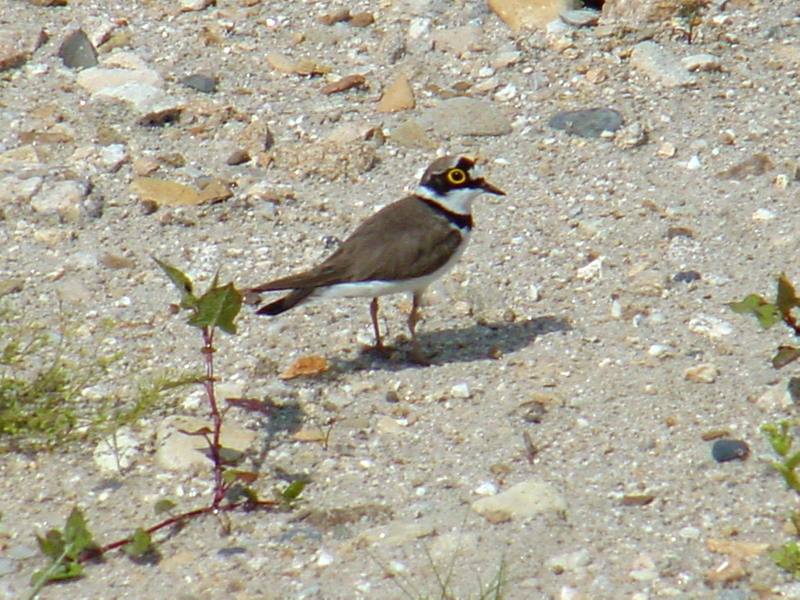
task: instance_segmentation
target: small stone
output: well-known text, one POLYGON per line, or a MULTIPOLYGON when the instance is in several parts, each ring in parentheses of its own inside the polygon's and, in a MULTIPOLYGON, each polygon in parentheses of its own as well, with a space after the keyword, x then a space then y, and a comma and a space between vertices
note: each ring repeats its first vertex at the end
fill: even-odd
POLYGON ((604 255, 596 258, 587 264, 581 267, 576 270, 576 277, 584 281, 590 281, 596 279, 602 279, 602 266, 605 259, 604 255))
POLYGON ((324 94, 329 95, 342 92, 350 89, 364 87, 366 83, 366 78, 360 74, 351 74, 343 77, 336 81, 327 84, 320 90, 324 94))
POLYGON ((122 427, 107 437, 100 440, 95 447, 93 454, 94 463, 101 471, 116 472, 128 470, 141 454, 141 442, 130 427, 122 427))
POLYGON ((600 12, 589 9, 575 9, 563 11, 560 15, 561 20, 574 27, 588 27, 596 25, 598 23, 600 16, 600 12))
POLYGON ((649 347, 648 352, 649 355, 655 357, 660 357, 665 356, 673 352, 672 348, 670 346, 663 344, 654 344, 649 347))
POLYGON ((688 56, 681 60, 686 69, 691 72, 700 71, 710 72, 711 71, 722 71, 722 66, 720 58, 711 54, 699 54, 688 56))
POLYGON ((359 28, 367 27, 375 22, 375 18, 373 14, 369 12, 361 12, 352 14, 348 22, 351 26, 359 28))
POLYGON ((692 155, 686 165, 687 170, 697 170, 702 167, 702 163, 697 155, 692 155))
POLYGON ((548 126, 554 129, 564 130, 567 134, 590 138, 601 137, 604 132, 616 132, 624 123, 622 116, 617 110, 604 108, 594 108, 559 112, 548 121, 548 126))
POLYGON ((56 214, 66 222, 77 222, 80 217, 82 200, 88 195, 89 187, 85 181, 68 180, 54 183, 43 187, 31 200, 31 206, 37 213, 46 214, 56 214))
POLYGON ((128 160, 128 156, 126 146, 123 144, 111 144, 101 148, 99 153, 100 163, 106 168, 108 172, 114 173, 118 171, 124 163, 128 160))
MULTIPOLYGON (((158 425, 156 436, 156 462, 163 468, 171 470, 184 470, 200 466, 210 466, 211 462, 208 456, 208 446, 204 437, 199 435, 187 435, 180 430, 192 432, 211 427, 210 423, 206 420, 195 417, 175 415, 166 418, 158 425)), ((220 442, 223 447, 239 452, 245 452, 257 437, 256 433, 232 424, 225 424, 222 429, 220 442)))
POLYGON ((734 329, 730 323, 719 318, 703 314, 699 314, 691 318, 688 326, 689 330, 695 333, 707 336, 712 339, 717 339, 732 334, 734 329))
POLYGON ((693 84, 695 80, 693 76, 687 73, 682 63, 670 52, 653 41, 644 41, 633 47, 630 60, 631 65, 643 72, 651 79, 667 87, 685 87, 693 84))
POLYGON ((781 190, 785 190, 788 188, 790 181, 789 175, 785 174, 777 174, 772 184, 778 189, 781 190))
POLYGON ((60 48, 58 54, 66 67, 74 69, 80 69, 94 67, 98 64, 98 58, 97 51, 92 43, 86 34, 82 29, 78 29, 67 36, 60 48))
POLYGON ((702 280, 702 275, 697 271, 691 270, 686 271, 681 271, 675 274, 672 278, 674 282, 679 283, 690 283, 702 280))
POLYGON ((766 208, 758 208, 752 215, 752 220, 756 221, 760 221, 764 222, 773 220, 777 217, 774 212, 766 208))
POLYGON ((746 460, 749 455, 750 451, 748 444, 744 441, 732 439, 719 439, 712 445, 712 457, 718 462, 725 462, 733 460, 746 460))
POLYGON ((136 122, 140 125, 149 127, 156 126, 162 126, 174 122, 178 120, 183 109, 183 103, 165 94, 160 96, 142 104, 139 109, 142 114, 136 122))
POLYGON ((428 135, 425 130, 418 121, 411 119, 402 123, 389 132, 389 139, 393 142, 403 147, 412 148, 430 149, 435 148, 436 144, 428 135))
POLYGON ((555 574, 561 574, 570 571, 575 571, 587 566, 592 563, 591 555, 587 549, 581 549, 576 551, 561 554, 553 556, 545 561, 545 567, 555 574))
POLYGON ((386 89, 381 97, 376 108, 379 112, 396 112, 415 108, 415 99, 411 85, 406 75, 401 72, 386 89))
POLYGON ((514 33, 518 33, 522 30, 534 28, 543 29, 550 23, 558 18, 560 13, 573 8, 573 2, 569 0, 489 0, 488 4, 491 10, 495 12, 501 20, 509 26, 514 33))
POLYGON ((462 382, 458 384, 453 385, 450 390, 450 396, 454 398, 461 399, 467 399, 471 397, 471 391, 467 383, 462 382))
POLYGON ((209 6, 216 5, 216 0, 180 0, 180 8, 181 12, 186 12, 199 11, 203 10, 209 6))
POLYGON ((439 29, 433 32, 431 37, 435 48, 441 51, 453 54, 460 57, 469 51, 480 49, 481 30, 478 26, 467 25, 465 26, 447 29, 439 29))
POLYGON ((182 84, 188 87, 203 93, 211 94, 216 92, 218 82, 216 77, 203 73, 198 72, 190 75, 181 80, 182 84))
POLYGON ((471 504, 472 510, 482 515, 490 521, 495 523, 510 519, 525 518, 548 512, 564 513, 567 509, 567 504, 564 497, 545 481, 533 479, 515 485, 509 489, 496 495, 480 499, 471 504))
POLYGON ((617 131, 614 140, 615 146, 621 149, 629 149, 640 146, 646 143, 647 139, 647 132, 643 126, 639 123, 632 123, 617 131))
POLYGON ((324 549, 319 551, 316 562, 316 566, 323 568, 329 566, 335 562, 334 555, 324 549))
POLYGON ((425 111, 419 121, 422 126, 443 135, 488 136, 498 136, 507 134, 512 131, 511 123, 505 115, 489 102, 467 97, 456 97, 441 101, 438 105, 425 111))
POLYGON ((404 433, 405 429, 396 419, 386 415, 381 415, 377 417, 375 426, 377 431, 381 433, 396 435, 404 433))
POLYGON ((677 151, 675 145, 669 142, 662 143, 657 152, 658 155, 667 158, 672 158, 676 155, 677 151))
POLYGON ((498 493, 498 489, 496 485, 492 482, 486 481, 477 486, 474 491, 475 494, 481 496, 493 496, 498 493))
POLYGON ((230 154, 226 160, 226 164, 230 166, 234 166, 243 164, 248 162, 252 159, 249 154, 246 150, 240 149, 236 149, 230 154))

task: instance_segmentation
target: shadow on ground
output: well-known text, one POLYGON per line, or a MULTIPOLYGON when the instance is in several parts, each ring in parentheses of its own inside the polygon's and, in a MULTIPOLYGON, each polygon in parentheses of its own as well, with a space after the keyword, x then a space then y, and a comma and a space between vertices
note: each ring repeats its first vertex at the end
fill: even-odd
MULTIPOLYGON (((417 339, 424 353, 428 356, 431 366, 491 359, 523 349, 533 343, 536 338, 546 334, 571 331, 572 325, 565 319, 549 315, 512 323, 503 322, 476 324, 464 328, 420 332, 417 339)), ((335 362, 337 371, 342 372, 364 369, 398 371, 410 368, 423 368, 425 367, 408 359, 408 344, 402 344, 387 357, 378 356, 368 349, 354 358, 335 362)))

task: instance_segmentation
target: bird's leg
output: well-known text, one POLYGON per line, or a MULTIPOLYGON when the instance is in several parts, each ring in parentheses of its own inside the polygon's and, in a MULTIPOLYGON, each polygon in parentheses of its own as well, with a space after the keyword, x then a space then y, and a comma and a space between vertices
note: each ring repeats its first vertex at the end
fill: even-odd
POLYGON ((430 364, 430 360, 422 351, 416 339, 416 326, 420 319, 419 314, 419 309, 422 298, 422 292, 414 292, 413 295, 411 311, 408 320, 408 325, 411 335, 411 341, 412 347, 409 356, 412 361, 418 364, 425 365, 430 364))
POLYGON ((380 332, 378 320, 378 311, 379 307, 378 298, 374 297, 371 302, 370 307, 370 313, 373 325, 376 342, 375 349, 379 352, 383 352, 384 348, 380 332))

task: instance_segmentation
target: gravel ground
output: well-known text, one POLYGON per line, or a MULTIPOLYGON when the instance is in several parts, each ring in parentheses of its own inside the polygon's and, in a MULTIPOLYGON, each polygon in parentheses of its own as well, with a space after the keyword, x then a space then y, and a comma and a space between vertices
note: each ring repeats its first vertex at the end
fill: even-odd
MULTIPOLYGON (((267 496, 285 472, 310 476, 302 509, 288 514, 232 514, 230 535, 214 519, 196 520, 160 544, 161 562, 140 565, 113 554, 78 581, 45 589, 41 598, 212 598, 441 598, 444 577, 452 598, 476 598, 500 574, 506 598, 800 598, 800 587, 773 564, 764 548, 743 559, 743 544, 719 553, 720 541, 780 544, 788 538, 786 520, 797 499, 771 469, 759 425, 793 413, 779 392, 786 378, 767 361, 784 336, 731 313, 725 303, 751 292, 771 290, 778 271, 800 282, 797 252, 800 24, 795 1, 711 3, 689 44, 676 24, 634 28, 603 20, 597 27, 515 35, 480 1, 235 2, 183 12, 173 2, 78 2, 62 8, 2 0, 0 30, 29 49, 46 29, 50 38, 21 65, 0 73, 1 278, 25 282, 4 303, 55 329, 63 311, 80 321, 79 343, 122 353, 112 393, 129 402, 139 378, 196 364, 199 339, 168 308, 174 293, 150 259, 152 254, 186 269, 202 288, 217 270, 243 288, 313 264, 378 207, 399 198, 438 152, 466 152, 484 157, 490 179, 509 194, 477 201, 473 239, 457 269, 432 288, 419 331, 434 364, 425 368, 406 363, 403 353, 382 361, 362 351, 372 339, 367 300, 340 300, 304 306, 271 320, 243 312, 238 336, 219 339, 217 369, 229 392, 283 406, 272 422, 231 411, 229 419, 258 432, 262 477, 255 486, 267 496), (99 47, 101 65, 121 64, 158 73, 152 84, 167 110, 102 97, 57 55, 63 39, 80 25, 99 47), (150 176, 198 188, 215 179, 232 192, 224 202, 162 207, 169 193, 145 200, 133 180, 150 176), (626 121, 615 137, 583 138, 547 126, 556 112, 599 107, 615 109, 626 121), (529 515, 479 514, 474 503, 527 483, 529 515), (751 445, 749 460, 717 463, 702 435, 718 429, 751 445), (380 93, 403 73, 412 85, 415 109, 378 113, 380 93), (322 376, 284 381, 277 375, 307 354, 325 356, 332 368, 322 376), (345 8, 374 15, 371 25, 321 24, 318 17, 345 8), (477 113, 435 112, 458 93, 489 103, 477 113), (301 407, 304 432, 332 423, 329 443, 300 441, 292 407, 301 407), (206 94, 181 84, 183 77, 201 71, 218 77, 217 91, 206 94), (364 75, 366 85, 326 96, 322 86, 350 73, 364 75), (490 117, 498 135, 468 135, 490 117), (679 60, 703 54, 700 70, 690 73, 679 60), (283 71, 327 70, 321 77, 283 71)), ((61 525, 74 504, 81 505, 97 538, 108 542, 153 519, 152 504, 165 495, 191 509, 209 492, 209 469, 169 472, 156 459, 154 433, 162 416, 151 415, 133 428, 141 449, 124 472, 101 471, 89 447, 32 456, 9 453, 0 458, 2 499, 0 598, 21 597, 40 562, 32 533, 61 525)), ((406 298, 383 302, 388 340, 404 335, 406 298)), ((199 395, 186 394, 176 412, 204 416, 199 395)))

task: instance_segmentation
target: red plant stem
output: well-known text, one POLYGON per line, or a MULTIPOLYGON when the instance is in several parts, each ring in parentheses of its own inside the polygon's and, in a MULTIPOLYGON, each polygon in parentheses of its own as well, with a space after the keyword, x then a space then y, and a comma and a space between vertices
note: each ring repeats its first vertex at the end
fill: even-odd
MULTIPOLYGON (((259 500, 255 501, 247 500, 219 506, 210 505, 206 507, 185 512, 168 518, 146 529, 146 533, 151 534, 169 526, 176 525, 188 520, 207 514, 232 511, 242 507, 264 509, 273 508, 277 503, 273 501, 265 500, 259 500)), ((132 541, 133 537, 128 537, 114 541, 106 545, 88 550, 80 556, 79 562, 84 562, 93 559, 98 558, 108 552, 124 546, 132 541)))
POLYGON ((213 424, 213 436, 210 449, 214 472, 214 494, 211 508, 217 508, 224 498, 228 488, 223 481, 223 467, 220 452, 220 441, 222 422, 222 417, 219 410, 215 392, 215 383, 213 355, 215 351, 213 344, 214 329, 205 326, 202 330, 204 343, 203 352, 205 357, 206 373, 203 383, 209 403, 213 424))

